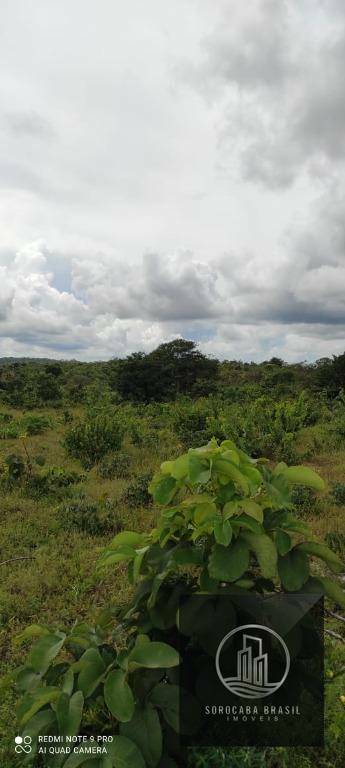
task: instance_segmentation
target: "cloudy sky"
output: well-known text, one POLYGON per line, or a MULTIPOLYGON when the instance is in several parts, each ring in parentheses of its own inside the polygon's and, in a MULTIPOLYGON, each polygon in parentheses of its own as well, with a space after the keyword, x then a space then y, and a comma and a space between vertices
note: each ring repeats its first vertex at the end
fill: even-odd
POLYGON ((178 335, 198 340, 203 351, 222 357, 258 360, 278 355, 288 360, 311 360, 345 350, 345 0, 173 0, 91 0, 1 0, 0 19, 0 355, 27 355, 88 360, 122 356, 139 349, 148 350, 178 335))

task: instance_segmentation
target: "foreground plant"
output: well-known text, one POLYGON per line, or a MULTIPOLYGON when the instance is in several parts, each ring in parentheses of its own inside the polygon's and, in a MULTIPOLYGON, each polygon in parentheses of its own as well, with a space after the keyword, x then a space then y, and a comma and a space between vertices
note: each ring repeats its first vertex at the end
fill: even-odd
MULTIPOLYGON (((136 587, 131 604, 120 610, 103 612, 95 629, 80 624, 68 635, 40 627, 27 628, 24 638, 36 633, 40 635, 17 679, 18 686, 25 692, 18 711, 22 734, 36 738, 39 733, 55 734, 65 737, 80 733, 113 735, 114 739, 106 757, 89 754, 61 754, 52 764, 70 767, 86 764, 91 768, 142 768, 173 768, 185 762, 179 753, 177 734, 181 726, 178 715, 179 605, 197 592, 208 594, 286 591, 321 592, 345 607, 345 594, 335 580, 312 572, 312 558, 320 559, 336 574, 345 569, 338 557, 325 545, 310 539, 307 526, 294 517, 290 491, 294 485, 303 485, 319 491, 325 487, 321 478, 310 468, 279 463, 273 470, 264 459, 253 460, 228 439, 219 444, 213 439, 205 447, 190 450, 175 460, 164 462, 149 486, 154 502, 162 508, 155 528, 149 533, 123 531, 115 537, 100 558, 99 569, 127 563, 129 581, 136 587)), ((192 722, 182 725, 192 731, 198 726, 197 709, 191 701, 192 722)))

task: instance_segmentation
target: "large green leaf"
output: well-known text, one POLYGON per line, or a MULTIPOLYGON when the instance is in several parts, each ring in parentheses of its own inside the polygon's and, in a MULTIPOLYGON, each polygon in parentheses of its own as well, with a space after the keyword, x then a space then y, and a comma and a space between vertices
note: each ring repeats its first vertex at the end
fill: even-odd
POLYGON ((137 646, 132 650, 129 656, 129 663, 132 668, 136 667, 157 668, 168 668, 176 666, 180 663, 179 653, 171 646, 165 643, 155 641, 138 646, 137 646))
POLYGON ((107 676, 104 687, 104 697, 107 707, 117 720, 124 722, 129 721, 132 717, 134 711, 135 705, 133 694, 131 689, 127 682, 125 673, 121 670, 113 670, 107 676))
POLYGON ((255 467, 249 464, 241 464, 241 470, 243 473, 249 480, 251 488, 251 491, 256 491, 261 486, 263 482, 263 478, 259 470, 255 467))
POLYGON ((185 734, 192 734, 198 729, 200 722, 200 703, 186 690, 180 689, 178 685, 168 684, 159 682, 152 690, 149 697, 150 702, 156 707, 160 708, 167 723, 177 732, 185 734), (184 717, 180 721, 179 714, 179 705, 181 694, 186 705, 184 711, 184 717))
POLYGON ((299 545, 298 549, 308 554, 313 555, 325 561, 331 570, 336 573, 341 573, 345 570, 345 566, 337 555, 328 547, 324 544, 316 542, 304 542, 299 545))
POLYGON ((251 499, 242 499, 239 503, 240 509, 249 516, 253 518, 260 523, 264 522, 263 521, 263 510, 261 506, 251 499))
POLYGON ((244 541, 238 540, 228 547, 223 546, 219 544, 214 545, 210 556, 208 568, 211 578, 221 581, 237 581, 247 569, 249 564, 249 552, 248 547, 244 541))
POLYGON ((70 696, 71 696, 74 686, 74 673, 70 666, 65 673, 62 678, 62 691, 70 696))
POLYGON ((279 555, 283 556, 288 553, 292 546, 292 542, 290 537, 288 533, 281 529, 277 529, 275 537, 276 545, 279 555))
POLYGON ((101 555, 97 564, 97 568, 102 568, 122 562, 130 561, 135 559, 137 554, 136 550, 130 546, 124 545, 119 545, 114 549, 106 549, 101 555))
POLYGON ((56 719, 54 711, 50 708, 51 709, 44 709, 36 713, 26 724, 21 734, 23 737, 29 735, 31 738, 34 742, 38 735, 42 733, 46 734, 49 733, 53 725, 56 724, 56 719))
POLYGON ((171 474, 176 480, 180 480, 184 478, 188 475, 189 469, 189 457, 188 452, 179 457, 172 463, 173 465, 171 470, 171 474))
POLYGON ((236 448, 230 448, 222 452, 222 456, 225 460, 229 460, 237 466, 239 466, 240 462, 240 459, 238 451, 236 448))
POLYGON ((42 679, 42 675, 36 672, 30 667, 22 667, 16 675, 16 683, 19 690, 24 691, 28 691, 33 690, 38 687, 41 683, 42 679))
POLYGON ((66 693, 62 693, 56 704, 56 713, 59 729, 59 734, 66 736, 72 736, 78 734, 84 705, 84 698, 81 691, 77 691, 70 698, 66 693))
POLYGON ((109 545, 109 548, 114 549, 120 546, 128 546, 135 549, 144 545, 146 541, 147 536, 144 534, 125 530, 117 534, 112 540, 109 545))
POLYGON ((136 555, 133 561, 133 582, 134 584, 138 581, 140 574, 142 564, 146 553, 149 549, 149 545, 138 550, 136 555))
POLYGON ((29 655, 29 665, 37 672, 43 675, 49 667, 51 662, 57 655, 63 646, 66 637, 62 632, 61 635, 50 634, 42 636, 34 645, 29 655))
POLYGON ((232 529, 231 525, 228 520, 225 520, 221 517, 216 519, 214 526, 214 533, 216 542, 225 546, 229 545, 232 538, 232 529))
POLYGON ((107 750, 107 754, 111 761, 112 768, 145 768, 145 762, 142 754, 135 743, 130 739, 121 735, 117 735, 113 737, 113 742, 106 745, 107 750))
POLYGON ((64 764, 64 768, 78 768, 85 765, 88 768, 119 768, 145 768, 145 762, 142 755, 134 742, 129 739, 122 736, 115 735, 112 742, 108 742, 101 745, 106 750, 107 755, 103 754, 103 759, 96 757, 96 749, 100 746, 96 741, 87 741, 80 744, 76 745, 77 752, 72 753, 64 764))
POLYGON ((56 701, 61 694, 61 690, 59 688, 52 686, 46 686, 27 694, 21 701, 17 711, 18 720, 23 727, 39 710, 47 704, 56 701))
POLYGON ((83 664, 83 667, 80 672, 78 678, 78 689, 82 691, 84 697, 90 696, 101 682, 103 674, 105 670, 105 665, 98 650, 94 648, 90 648, 84 652, 80 659, 83 664))
POLYGON ((172 557, 173 561, 178 565, 202 565, 203 562, 204 552, 203 548, 194 546, 184 546, 174 550, 172 557))
POLYGON ((35 637, 36 638, 51 634, 50 630, 45 627, 37 624, 33 624, 28 626, 14 638, 13 643, 15 645, 20 644, 27 640, 35 637))
POLYGON ((135 711, 133 717, 130 722, 120 724, 120 733, 134 742, 142 754, 147 764, 150 768, 155 768, 158 764, 162 754, 162 732, 159 717, 157 711, 150 706, 142 707, 138 706, 135 711))
POLYGON ((248 480, 238 467, 230 461, 220 457, 215 460, 214 465, 214 469, 218 474, 223 476, 231 480, 237 485, 238 485, 243 493, 249 493, 249 487, 248 480))
POLYGON ((194 512, 194 515, 193 515, 195 523, 199 525, 213 520, 217 512, 216 505, 212 502, 207 501, 199 503, 195 506, 194 512))
POLYGON ((321 584, 323 589, 326 596, 345 609, 345 592, 343 588, 336 582, 331 579, 322 577, 317 577, 317 581, 321 584))
POLYGON ((179 695, 180 691, 179 686, 165 683, 158 683, 152 690, 149 697, 150 702, 156 707, 160 708, 162 711, 165 719, 176 732, 179 732, 179 695))
POLYGON ((265 534, 255 534, 251 532, 243 531, 241 535, 249 547, 255 554, 261 570, 261 575, 265 578, 269 579, 274 578, 276 574, 277 556, 277 552, 275 544, 269 536, 265 534))
POLYGON ((153 608, 155 604, 157 599, 158 593, 162 585, 170 571, 171 567, 169 564, 166 568, 155 576, 152 583, 151 593, 149 598, 147 602, 147 606, 149 609, 153 608))
POLYGON ((308 558, 306 554, 298 549, 294 549, 278 559, 278 572, 282 583, 285 589, 289 591, 295 591, 300 590, 303 585, 307 580, 309 576, 309 567, 308 558))
POLYGON ((251 531, 259 535, 263 534, 264 532, 262 525, 255 520, 254 518, 244 514, 243 514, 231 519, 231 525, 234 530, 237 530, 241 528, 249 529, 251 531))
MULTIPOLYGON (((112 768, 113 764, 104 754, 102 761, 101 757, 92 756, 92 748, 94 756, 97 742, 85 741, 80 747, 76 746, 77 751, 72 753, 64 764, 62 768, 78 768, 79 766, 83 766, 83 768, 112 768)), ((55 762, 54 767, 60 764, 55 762)), ((55 758, 56 762, 59 758, 55 758)))
POLYGON ((288 466, 290 467, 283 468, 279 476, 284 478, 290 484, 304 485, 311 488, 319 491, 324 490, 325 486, 324 482, 320 476, 315 471, 308 467, 300 466, 288 466))
POLYGON ((163 476, 154 486, 152 494, 155 502, 159 504, 164 505, 169 504, 173 497, 175 493, 177 483, 176 479, 170 476, 163 476))
POLYGON ((189 455, 189 478, 190 482, 194 485, 201 485, 205 484, 210 480, 211 474, 210 462, 206 459, 201 459, 196 453, 190 452, 189 455))

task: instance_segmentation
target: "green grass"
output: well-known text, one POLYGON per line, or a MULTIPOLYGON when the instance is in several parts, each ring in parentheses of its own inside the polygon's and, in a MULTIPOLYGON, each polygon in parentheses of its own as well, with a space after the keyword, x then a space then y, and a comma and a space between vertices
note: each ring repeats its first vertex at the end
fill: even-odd
MULTIPOLYGON (((29 624, 42 623, 58 628, 69 627, 77 619, 91 620, 105 604, 117 604, 125 602, 130 593, 125 567, 120 566, 105 574, 95 576, 95 565, 100 551, 111 535, 91 536, 77 530, 65 530, 59 516, 60 499, 49 496, 38 498, 29 497, 23 487, 2 491, 0 514, 0 561, 14 560, 0 567, 0 656, 2 660, 2 682, 0 688, 0 740, 3 750, 0 768, 13 768, 20 764, 13 750, 13 739, 16 733, 15 717, 16 693, 11 674, 24 658, 28 649, 15 643, 19 632, 29 624)), ((327 669, 333 670, 334 678, 327 685, 327 703, 326 720, 327 748, 324 753, 310 750, 228 750, 218 749, 195 751, 189 756, 192 768, 243 768, 260 768, 265 765, 277 768, 345 768, 345 706, 339 698, 345 694, 345 674, 337 674, 345 664, 345 643, 326 637, 327 669)), ((131 481, 123 479, 102 479, 95 466, 87 473, 77 461, 68 457, 62 443, 67 427, 61 413, 52 409, 37 412, 51 419, 52 428, 40 435, 0 441, 0 466, 10 452, 28 456, 36 469, 35 458, 44 456, 44 468, 59 467, 85 474, 82 482, 65 491, 68 498, 81 491, 90 499, 100 503, 109 498, 124 527, 145 530, 153 524, 154 512, 151 508, 129 508, 121 499, 131 481)), ((328 487, 315 508, 302 511, 315 535, 325 538, 329 534, 345 535, 345 507, 335 503, 329 492, 335 482, 345 482, 345 449, 331 443, 328 427, 317 425, 299 433, 297 441, 298 455, 308 455, 307 463, 321 473, 328 487), (326 444, 322 442, 322 434, 328 434, 326 444)), ((179 440, 170 438, 161 444, 152 442, 149 447, 135 446, 127 439, 123 449, 131 455, 134 475, 151 473, 164 458, 179 451, 179 440)), ((332 618, 327 626, 345 637, 345 625, 332 618)), ((22 420, 26 414, 13 410, 16 420, 22 420)), ((82 410, 76 409, 72 416, 78 417, 82 410)))

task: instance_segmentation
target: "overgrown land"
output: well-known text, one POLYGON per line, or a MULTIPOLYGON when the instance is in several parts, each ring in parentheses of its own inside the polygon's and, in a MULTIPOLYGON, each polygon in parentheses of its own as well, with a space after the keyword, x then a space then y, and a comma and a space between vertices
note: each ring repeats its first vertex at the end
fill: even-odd
MULTIPOLYGON (((310 525, 311 533, 331 546, 345 563, 345 354, 311 364, 287 364, 277 358, 259 364, 230 361, 219 362, 202 355, 193 342, 177 340, 163 345, 150 354, 136 353, 123 360, 94 363, 70 361, 0 359, 0 654, 2 661, 2 680, 0 694, 0 738, 3 748, 2 767, 7 768, 21 764, 12 747, 16 731, 15 716, 18 694, 11 672, 26 658, 29 641, 19 642, 19 634, 30 624, 44 624, 54 629, 70 629, 76 620, 91 622, 103 607, 123 604, 131 593, 125 568, 120 564, 101 574, 94 569, 103 547, 114 534, 124 529, 147 531, 153 524, 156 512, 147 488, 150 478, 161 462, 177 456, 188 448, 205 444, 213 437, 219 440, 230 438, 253 457, 266 456, 269 460, 308 464, 326 481, 326 490, 320 494, 297 486, 293 492, 296 513, 310 525)), ((283 768, 342 768, 345 764, 345 623, 334 616, 342 613, 340 607, 327 600, 326 667, 326 751, 273 749, 201 750, 190 755, 192 768, 236 766, 283 768)), ((345 587, 345 573, 337 578, 345 587)))

